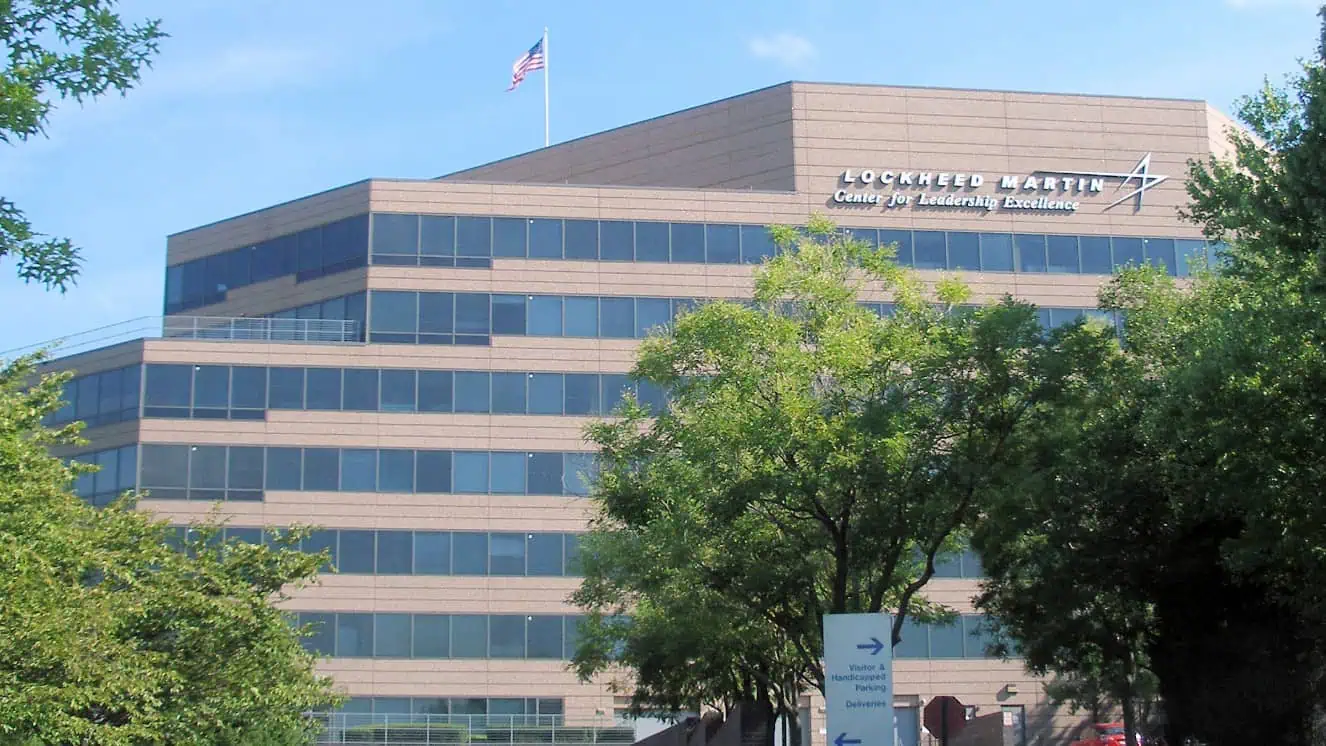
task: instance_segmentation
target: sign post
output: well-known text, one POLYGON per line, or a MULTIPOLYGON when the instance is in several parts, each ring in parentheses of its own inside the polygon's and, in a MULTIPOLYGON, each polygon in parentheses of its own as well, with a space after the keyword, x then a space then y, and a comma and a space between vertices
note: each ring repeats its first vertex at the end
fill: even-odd
POLYGON ((825 663, 826 737, 830 746, 895 746, 891 636, 893 619, 887 614, 831 614, 823 616, 825 663))

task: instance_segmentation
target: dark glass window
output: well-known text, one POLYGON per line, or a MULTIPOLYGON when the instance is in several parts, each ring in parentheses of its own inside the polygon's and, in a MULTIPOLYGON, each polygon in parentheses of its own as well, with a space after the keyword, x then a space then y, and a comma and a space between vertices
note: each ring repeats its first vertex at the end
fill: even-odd
POLYGON ((869 228, 848 228, 844 230, 850 238, 856 241, 864 242, 869 248, 873 249, 879 247, 879 238, 877 229, 869 228))
POLYGON ((601 260, 618 261, 633 261, 635 257, 634 246, 634 223, 627 221, 599 221, 600 255, 601 260))
POLYGON ((566 297, 564 301, 565 335, 569 337, 598 337, 598 297, 566 297))
POLYGON ((456 255, 462 257, 487 257, 492 255, 491 219, 486 217, 457 217, 456 222, 456 255))
POLYGON ((534 259, 546 258, 559 259, 563 257, 563 226, 561 220, 540 218, 530 220, 529 231, 529 258, 534 259))
POLYGON ((432 216, 426 215, 421 217, 420 224, 420 246, 421 262, 436 266, 450 266, 444 263, 439 263, 435 260, 440 257, 450 258, 455 256, 455 218, 447 216, 432 216))
POLYGON ((269 447, 266 451, 266 490, 297 491, 301 489, 302 483, 302 453, 300 448, 291 448, 269 447))
POLYGON ((901 640, 898 645, 894 647, 893 654, 895 658, 918 659, 924 659, 929 657, 929 636, 927 626, 916 622, 911 617, 904 620, 902 629, 901 640))
POLYGON ((671 303, 669 299, 663 298, 639 298, 635 300, 636 312, 636 325, 635 336, 641 338, 647 336, 650 332, 667 326, 671 320, 671 303))
POLYGON ((957 232, 948 232, 948 268, 954 270, 978 271, 981 269, 979 243, 978 235, 973 233, 957 232))
POLYGON ((453 553, 452 558, 452 572, 457 575, 488 575, 488 534, 466 532, 452 534, 453 553))
POLYGON ((342 399, 342 369, 336 368, 308 368, 305 372, 306 377, 305 384, 305 407, 310 410, 340 410, 342 399))
POLYGON ((746 225, 741 227, 740 231, 741 255, 742 262, 752 264, 760 263, 767 258, 774 256, 776 249, 771 235, 766 227, 746 225))
POLYGON ((415 491, 419 493, 448 493, 452 491, 451 478, 452 454, 448 451, 417 451, 416 456, 416 482, 415 491))
POLYGON ((489 491, 495 494, 525 494, 525 483, 527 464, 527 455, 522 452, 492 452, 489 456, 489 491))
POLYGON ((1173 276, 1177 275, 1178 263, 1176 259, 1175 241, 1171 239, 1150 238, 1144 240, 1144 249, 1147 263, 1164 267, 1169 275, 1173 276))
POLYGON ((341 469, 340 484, 340 489, 344 491, 361 492, 373 492, 377 490, 377 451, 373 449, 342 449, 340 453, 340 465, 341 469))
POLYGON ((298 616, 298 621, 301 627, 307 628, 307 636, 303 638, 302 642, 306 650, 317 655, 331 656, 335 654, 335 641, 336 635, 335 614, 302 612, 298 616))
POLYGON ((656 416, 667 409, 667 398, 663 388, 649 381, 642 380, 638 382, 638 401, 656 416))
POLYGON ((410 493, 415 491, 414 485, 415 467, 415 451, 407 449, 380 449, 378 453, 378 490, 387 493, 410 493))
POLYGON ((335 615, 337 631, 336 640, 336 657, 373 657, 373 614, 365 613, 339 613, 335 615))
POLYGON ((616 409, 628 395, 633 395, 635 386, 629 376, 620 374, 602 374, 601 378, 602 384, 602 404, 604 413, 609 413, 616 409))
POLYGON ((144 405, 150 417, 152 409, 179 408, 187 409, 191 405, 192 366, 180 365, 147 364, 146 369, 144 405))
POLYGON ((377 553, 376 574, 410 574, 413 570, 413 556, 412 533, 408 531, 379 531, 377 535, 377 553))
POLYGON ((490 376, 488 372, 459 371, 454 374, 455 386, 455 411, 465 413, 485 413, 490 411, 490 376))
POLYGON ((194 367, 193 404, 195 417, 224 418, 229 405, 230 371, 228 366, 205 365, 194 367), (200 408, 207 413, 199 413, 200 408))
MULTIPOLYGON (((1013 237, 1017 255, 1019 272, 1048 272, 1046 241, 1046 236, 1033 234, 1018 234, 1013 237)), ((1074 247, 1074 263, 1076 259, 1076 252, 1074 247)))
POLYGON ((879 242, 882 247, 894 247, 894 261, 901 266, 910 266, 914 264, 912 231, 906 230, 883 229, 879 230, 879 242))
POLYGON ((455 295, 451 293, 420 293, 419 297, 418 314, 418 324, 420 333, 426 335, 419 340, 424 343, 436 343, 449 344, 452 340, 451 335, 455 330, 455 295))
POLYGON ((411 632, 411 615, 399 613, 378 613, 374 621, 375 642, 373 654, 375 658, 408 658, 412 655, 411 632))
POLYGON ((988 624, 982 616, 972 615, 964 615, 962 621, 965 635, 964 656, 968 658, 987 658, 987 649, 995 640, 988 624))
POLYGON ((671 262, 701 263, 705 262, 705 236, 704 225, 688 223, 672 223, 671 228, 671 262))
POLYGON ((451 630, 450 619, 447 615, 417 614, 413 616, 413 658, 437 659, 450 657, 451 648, 450 643, 451 630))
POLYGON ((528 411, 532 414, 544 414, 559 415, 563 413, 563 375, 558 373, 534 373, 529 375, 528 384, 528 411))
POLYGON ((226 479, 226 448, 222 446, 193 446, 190 453, 189 474, 189 498, 195 500, 206 500, 210 501, 223 499, 226 479))
POLYGON ((231 406, 235 408, 261 410, 267 408, 267 370, 261 367, 251 366, 236 366, 231 369, 232 375, 231 406))
POLYGON ((405 334, 411 335, 416 331, 418 303, 417 294, 412 292, 380 291, 370 292, 370 307, 371 329, 372 333, 405 334))
POLYGON ((490 315, 490 296, 485 293, 457 293, 455 297, 455 330, 457 334, 489 335, 491 330, 490 315))
POLYGON ((565 258, 573 260, 585 260, 594 261, 599 259, 599 226, 597 221, 589 220, 567 220, 565 227, 565 258))
POLYGON ((740 239, 740 231, 737 225, 720 225, 712 224, 706 226, 706 258, 709 263, 724 264, 734 264, 741 262, 740 239))
POLYGON ((524 335, 526 331, 526 297, 522 295, 496 295, 492 295, 492 334, 503 334, 524 335))
POLYGON ((447 575, 451 573, 451 534, 447 532, 414 532, 414 573, 422 574, 447 575))
MULTIPOLYGON (((563 576, 563 564, 564 558, 563 535, 555 533, 532 533, 527 536, 527 574, 531 576, 563 576)), ((548 491, 547 494, 560 494, 560 484, 557 491, 548 491)), ((544 491, 531 489, 531 492, 545 493, 544 491)))
POLYGON ((189 446, 142 444, 141 487, 153 491, 153 497, 162 498, 183 497, 182 490, 188 486, 189 446), (176 495, 168 491, 179 490, 181 494, 176 495))
POLYGON ((252 447, 232 446, 229 448, 228 477, 227 486, 230 491, 252 491, 257 492, 263 490, 264 460, 264 449, 260 447, 252 447))
POLYGON ((1013 272, 1014 268, 1013 236, 1007 234, 980 234, 980 268, 984 271, 1013 272))
POLYGON ((535 615, 529 617, 527 621, 527 642, 526 657, 533 659, 561 659, 563 655, 563 617, 548 615, 535 615))
POLYGON ((930 657, 935 658, 961 658, 964 654, 964 632, 962 622, 959 618, 954 623, 945 625, 935 624, 929 626, 930 638, 930 657))
POLYGON ((595 415, 600 413, 599 400, 599 376, 592 374, 565 374, 564 383, 566 395, 565 402, 565 413, 569 415, 595 415))
POLYGON ((564 644, 562 657, 569 660, 574 657, 578 644, 581 617, 577 616, 569 616, 564 619, 564 644))
POLYGON ((1176 265, 1178 277, 1188 277, 1200 263, 1200 258, 1205 255, 1205 246, 1202 240, 1181 239, 1176 241, 1176 265))
POLYGON ((397 370, 383 369, 381 373, 381 379, 380 410, 384 412, 411 412, 416 410, 416 373, 412 370, 397 370))
POLYGON ((343 573, 362 574, 373 574, 375 566, 375 550, 374 531, 368 530, 340 530, 339 534, 338 571, 343 573))
POLYGON ((526 414, 526 386, 527 374, 521 373, 513 373, 495 372, 491 376, 492 412, 498 414, 526 414))
POLYGON ((352 411, 377 411, 379 402, 379 390, 378 369, 344 369, 344 397, 343 401, 344 409, 352 411))
POLYGON ((489 575, 498 575, 521 576, 525 575, 525 535, 517 533, 491 533, 489 537, 489 575))
POLYGON ((528 323, 527 328, 527 333, 532 336, 561 336, 563 332, 562 315, 562 298, 558 296, 529 296, 527 300, 528 323))
POLYGON ((563 566, 567 575, 578 575, 581 571, 579 565, 579 536, 575 534, 567 534, 563 536, 565 549, 563 566))
POLYGON ((489 658, 525 658, 525 617, 521 615, 491 615, 489 619, 489 658))
POLYGON ((631 298, 614 298, 606 297, 599 300, 599 312, 601 316, 600 335, 609 338, 633 338, 636 332, 635 313, 635 300, 631 298))
POLYGON ((1085 274, 1111 274, 1113 270, 1113 264, 1111 260, 1110 239, 1106 237, 1088 236, 1081 236, 1079 240, 1081 259, 1081 272, 1085 274))
POLYGON ((418 410, 422 412, 452 412, 453 374, 449 371, 418 371, 418 410))
POLYGON ((492 256, 497 257, 504 257, 525 258, 527 254, 527 218, 494 218, 492 230, 492 256))
POLYGON ((451 620, 451 657, 460 659, 473 658, 481 659, 488 657, 488 617, 480 615, 452 615, 451 620))
POLYGON ((339 459, 339 453, 337 449, 331 448, 305 448, 303 452, 303 489, 307 491, 338 491, 339 459))
POLYGON ((325 572, 332 568, 339 568, 338 531, 320 530, 311 533, 301 543, 301 551, 310 554, 317 554, 327 551, 328 562, 320 571, 325 572))
POLYGON ((569 453, 564 455, 565 461, 564 469, 565 477, 564 481, 567 493, 581 496, 588 495, 590 486, 597 477, 597 466, 594 459, 594 455, 589 453, 569 453))
POLYGON ((635 255, 636 261, 647 262, 668 262, 670 255, 670 245, 669 224, 660 222, 635 222, 635 255))
POLYGON ((1141 238, 1114 237, 1112 241, 1114 268, 1118 269, 1131 264, 1140 265, 1145 262, 1143 243, 1141 238))
POLYGON ((372 231, 371 244, 373 254, 393 254, 414 255, 418 254, 419 228, 419 217, 415 215, 408 215, 379 213, 372 216, 372 231))
POLYGON ((938 231, 914 231, 912 235, 914 255, 914 267, 921 269, 945 269, 947 265, 945 242, 945 233, 938 231))
POLYGON ((530 494, 559 495, 563 493, 563 457, 561 453, 538 452, 529 454, 527 461, 527 489, 530 494))

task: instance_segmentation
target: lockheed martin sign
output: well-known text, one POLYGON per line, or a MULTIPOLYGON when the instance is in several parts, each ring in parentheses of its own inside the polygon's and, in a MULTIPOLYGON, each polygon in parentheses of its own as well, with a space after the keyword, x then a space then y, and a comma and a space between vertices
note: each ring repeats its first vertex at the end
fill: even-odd
POLYGON ((984 174, 970 173, 850 169, 844 171, 840 181, 846 186, 835 191, 832 198, 834 203, 846 205, 878 205, 884 209, 915 208, 981 210, 987 212, 998 209, 1023 211, 1076 212, 1082 207, 1082 198, 1104 192, 1108 182, 1114 185, 1114 194, 1132 188, 1128 192, 1114 199, 1102 209, 1107 210, 1130 200, 1135 200, 1135 209, 1140 209, 1145 192, 1170 178, 1150 172, 1151 153, 1146 153, 1130 172, 1057 171, 1041 170, 1023 175, 1001 175, 987 179, 984 174), (988 183, 995 193, 978 191, 988 183))

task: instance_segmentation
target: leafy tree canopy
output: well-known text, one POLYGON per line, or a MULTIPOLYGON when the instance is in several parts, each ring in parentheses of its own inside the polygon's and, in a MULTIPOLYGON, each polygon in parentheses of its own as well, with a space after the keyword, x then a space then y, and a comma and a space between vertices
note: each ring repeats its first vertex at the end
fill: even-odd
MULTIPOLYGON (((0 111, 0 143, 14 144, 43 133, 57 99, 82 103, 113 91, 124 94, 137 83, 141 70, 156 52, 158 42, 164 35, 156 20, 129 26, 115 13, 116 0, 5 0, 0 3, 0 111)), ((79 265, 79 252, 68 239, 50 237, 36 232, 21 210, 0 194, 0 261, 12 259, 21 279, 64 291, 74 281, 79 265)))

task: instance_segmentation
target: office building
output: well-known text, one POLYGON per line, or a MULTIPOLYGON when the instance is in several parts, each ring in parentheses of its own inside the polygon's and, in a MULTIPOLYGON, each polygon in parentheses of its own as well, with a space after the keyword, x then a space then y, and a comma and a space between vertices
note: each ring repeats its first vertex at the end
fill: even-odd
MULTIPOLYGON (((75 455, 103 467, 76 487, 96 503, 132 486, 151 491, 141 506, 184 524, 222 502, 234 536, 258 540, 260 526, 312 522, 325 528, 309 545, 332 548, 338 568, 289 604, 304 620, 325 622, 311 644, 332 657, 323 665, 353 697, 348 712, 528 716, 574 725, 609 724, 622 704, 603 683, 580 683, 564 666, 575 637, 574 555, 588 515, 581 475, 589 465, 581 428, 620 397, 639 337, 698 299, 749 297, 752 266, 773 252, 765 225, 799 223, 818 210, 867 240, 899 244, 899 259, 929 279, 958 271, 982 302, 1010 293, 1041 306, 1046 324, 1060 324, 1092 309, 1097 289, 1116 265, 1152 260, 1184 276, 1188 257, 1207 250, 1196 227, 1179 220, 1187 162, 1226 152, 1228 119, 1200 101, 785 83, 430 180, 373 178, 172 235, 167 240, 164 320, 153 334, 67 355, 53 367, 77 369, 61 419, 86 419, 89 444, 75 455)), ((910 627, 896 654, 896 703, 902 743, 917 743, 918 707, 936 695, 954 695, 980 715, 1003 711, 1031 737, 1056 728, 1041 687, 1015 662, 987 658, 970 602, 981 568, 968 555, 946 563, 928 593, 967 615, 956 627, 910 627)), ((824 745, 822 701, 806 706, 812 741, 824 745)))

